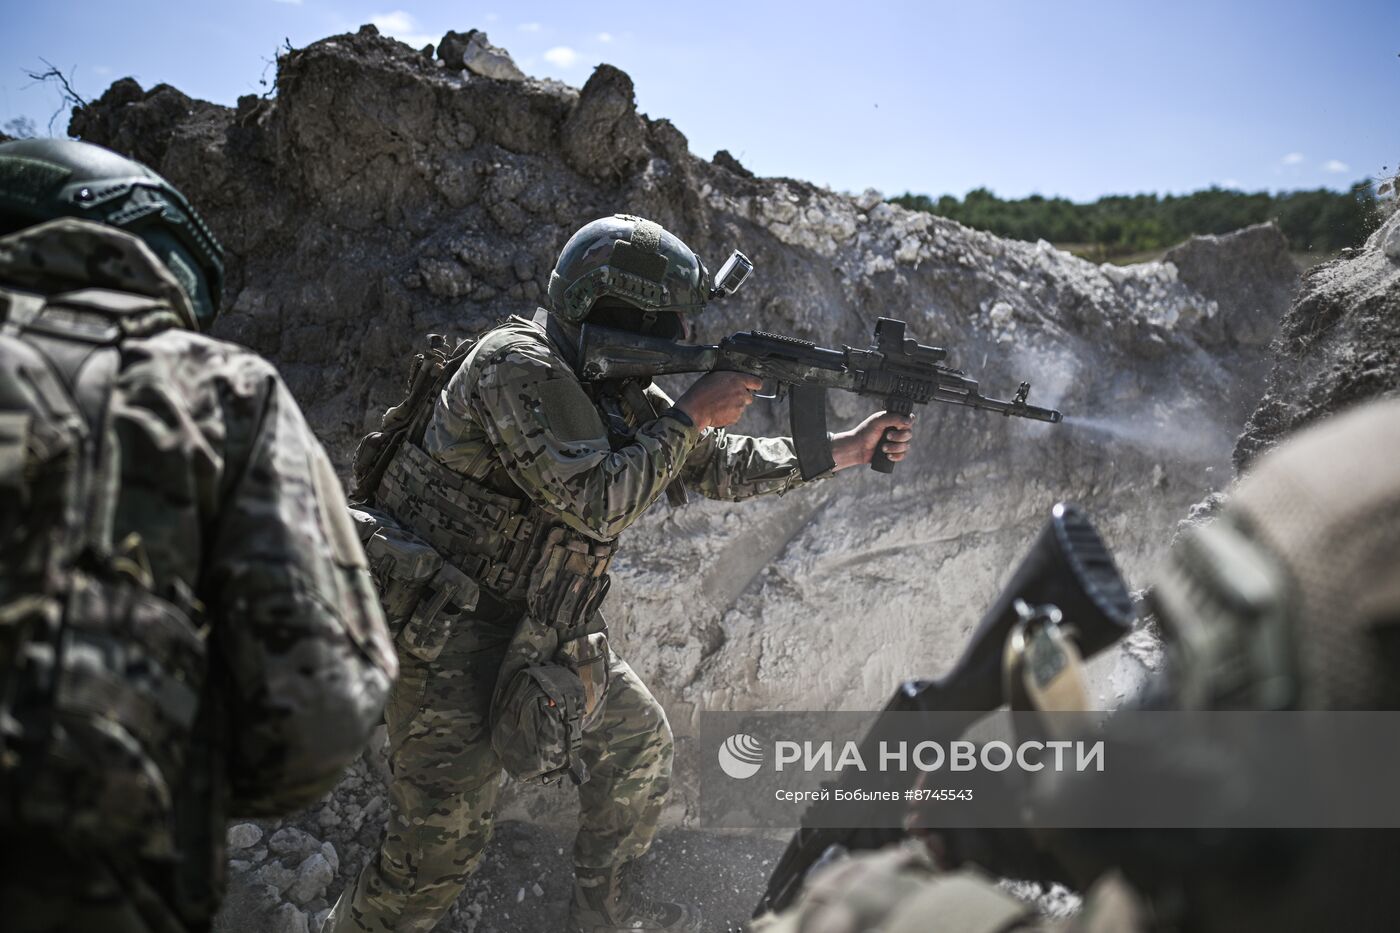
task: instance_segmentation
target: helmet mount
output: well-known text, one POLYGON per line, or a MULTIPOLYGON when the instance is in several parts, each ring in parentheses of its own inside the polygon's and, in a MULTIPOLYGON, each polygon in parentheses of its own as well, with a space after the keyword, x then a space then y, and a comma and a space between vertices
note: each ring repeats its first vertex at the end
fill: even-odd
POLYGON ((588 223, 572 236, 563 249, 551 275, 548 291, 552 313, 566 324, 577 325, 590 316, 596 307, 616 306, 614 302, 599 304, 609 298, 638 310, 643 327, 652 327, 665 313, 684 315, 700 312, 708 301, 732 295, 752 270, 752 264, 737 250, 726 262, 717 281, 713 281, 703 262, 686 244, 652 220, 621 214, 588 223))

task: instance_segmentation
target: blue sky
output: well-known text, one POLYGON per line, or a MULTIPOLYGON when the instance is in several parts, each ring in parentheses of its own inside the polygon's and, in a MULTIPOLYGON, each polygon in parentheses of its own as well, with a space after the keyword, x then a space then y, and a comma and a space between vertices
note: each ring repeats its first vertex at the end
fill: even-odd
POLYGON ((961 193, 983 185, 1008 198, 1037 192, 1086 200, 1108 193, 1188 191, 1214 184, 1256 190, 1345 185, 1400 162, 1400 0, 1157 2, 868 2, 572 3, 489 0, 485 3, 339 0, 242 0, 236 3, 93 0, 0 1, 0 122, 27 115, 43 130, 57 102, 52 88, 31 86, 22 71, 46 58, 67 72, 83 96, 96 97, 115 78, 132 74, 146 87, 166 81, 197 97, 231 105, 240 94, 260 92, 259 77, 285 37, 298 46, 369 21, 418 47, 450 29, 482 28, 528 72, 580 86, 599 61, 617 65, 634 77, 640 109, 676 123, 701 157, 725 147, 758 174, 792 176, 850 191, 961 193))

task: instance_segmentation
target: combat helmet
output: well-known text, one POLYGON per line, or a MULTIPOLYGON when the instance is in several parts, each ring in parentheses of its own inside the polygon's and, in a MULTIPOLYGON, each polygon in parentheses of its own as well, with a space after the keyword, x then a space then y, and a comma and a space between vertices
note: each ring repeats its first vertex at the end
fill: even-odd
POLYGON ((702 260, 685 243, 655 222, 631 215, 620 214, 590 222, 577 231, 565 244, 549 280, 548 291, 551 312, 568 325, 581 324, 601 300, 613 299, 652 315, 663 312, 685 315, 701 312, 708 301, 734 293, 753 266, 737 250, 723 266, 716 285, 702 260))
POLYGON ((19 228, 63 217, 73 217, 115 226, 142 239, 171 272, 191 300, 199 327, 207 331, 218 313, 223 283, 223 250, 206 224, 176 187, 144 165, 96 145, 72 140, 26 139, 0 144, 0 225, 19 228))

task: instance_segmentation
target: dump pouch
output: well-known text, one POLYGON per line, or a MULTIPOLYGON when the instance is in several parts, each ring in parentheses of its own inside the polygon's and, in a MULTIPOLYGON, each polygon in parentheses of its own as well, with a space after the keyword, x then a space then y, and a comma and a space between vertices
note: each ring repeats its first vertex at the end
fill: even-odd
POLYGON ((555 664, 525 666, 516 671, 493 705, 491 738, 492 746, 507 772, 515 779, 529 783, 548 784, 566 774, 578 785, 588 779, 587 769, 581 756, 585 701, 585 685, 571 669, 555 664))

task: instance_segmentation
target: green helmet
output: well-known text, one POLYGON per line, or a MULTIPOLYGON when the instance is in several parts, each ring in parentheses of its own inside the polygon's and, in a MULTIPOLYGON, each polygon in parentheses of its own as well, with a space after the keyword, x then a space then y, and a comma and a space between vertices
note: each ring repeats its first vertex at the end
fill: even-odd
POLYGON ((191 300, 199 326, 206 331, 217 316, 223 285, 223 250, 207 226, 179 190, 144 165, 93 144, 61 139, 26 139, 0 144, 0 218, 22 227, 62 217, 73 217, 111 225, 141 238, 172 273, 191 300))
POLYGON ((617 298, 646 312, 694 313, 702 310, 711 296, 711 278, 703 262, 684 242, 654 222, 637 217, 620 214, 590 222, 575 233, 565 245, 551 274, 548 290, 551 312, 569 324, 581 324, 600 298, 617 298))

